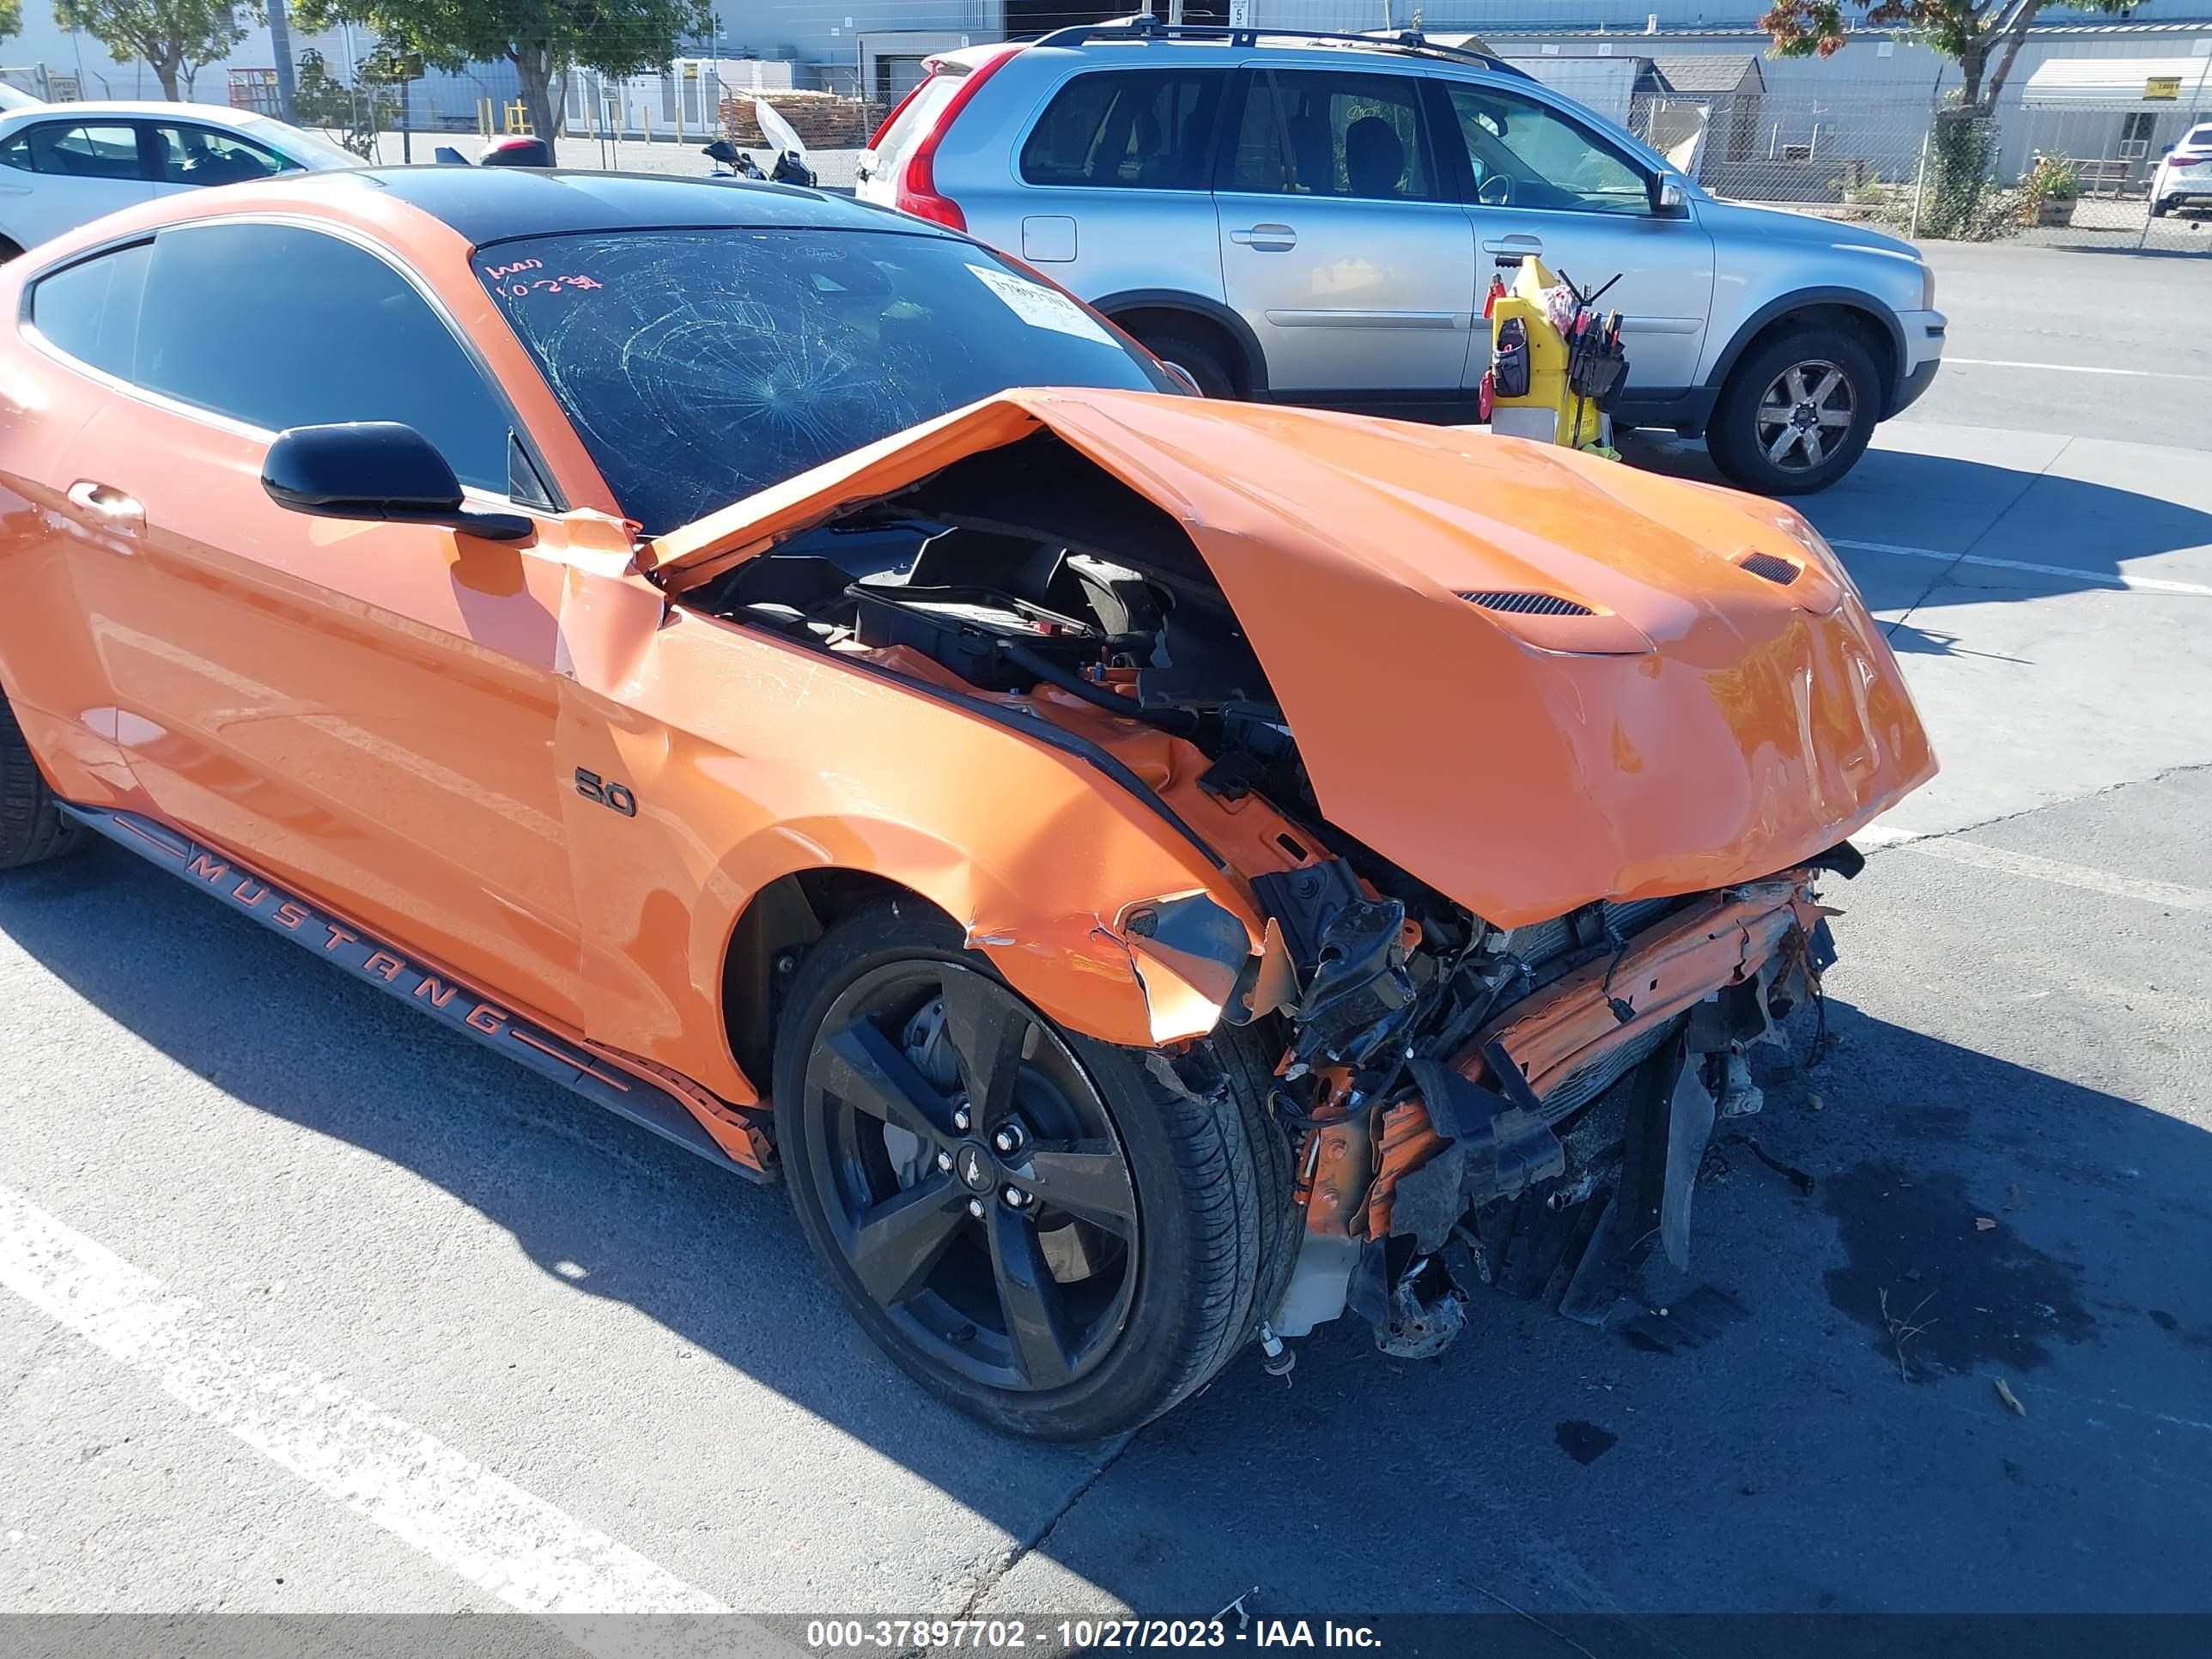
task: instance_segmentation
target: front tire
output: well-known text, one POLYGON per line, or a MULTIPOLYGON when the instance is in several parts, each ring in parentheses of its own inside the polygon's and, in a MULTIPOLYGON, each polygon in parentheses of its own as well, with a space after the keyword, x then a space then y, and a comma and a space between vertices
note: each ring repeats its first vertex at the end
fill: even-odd
POLYGON ((1731 374, 1707 426, 1707 444, 1715 465, 1737 487, 1768 495, 1808 495, 1827 488, 1849 471, 1866 449, 1880 413, 1881 380, 1870 356, 1856 339, 1838 329, 1815 326, 1794 330, 1753 349, 1731 374))
POLYGON ((807 954, 780 1018, 775 1069, 776 1139, 802 1229, 853 1316, 900 1367, 949 1404, 1000 1429, 1036 1438, 1086 1442, 1140 1426, 1202 1387, 1257 1328, 1256 1301, 1289 1243, 1285 1147, 1238 1072, 1192 1089, 1157 1054, 1117 1048, 1063 1030, 1018 997, 941 914, 908 899, 871 906, 834 926, 807 954))
POLYGON ((61 857, 79 845, 85 833, 81 824, 61 811, 57 797, 49 787, 4 696, 0 696, 0 870, 17 868, 61 857))

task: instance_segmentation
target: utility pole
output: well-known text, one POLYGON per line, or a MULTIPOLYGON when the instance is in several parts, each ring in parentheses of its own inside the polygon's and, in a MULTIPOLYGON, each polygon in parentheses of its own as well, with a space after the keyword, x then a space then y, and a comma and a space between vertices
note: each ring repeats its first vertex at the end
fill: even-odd
POLYGON ((268 21, 273 56, 280 118, 289 124, 294 120, 295 70, 289 38, 287 0, 268 0, 268 21))

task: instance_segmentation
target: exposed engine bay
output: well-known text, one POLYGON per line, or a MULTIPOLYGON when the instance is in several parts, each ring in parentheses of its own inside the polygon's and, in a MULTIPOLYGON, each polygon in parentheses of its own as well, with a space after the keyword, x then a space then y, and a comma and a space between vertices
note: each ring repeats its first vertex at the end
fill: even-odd
MULTIPOLYGON (((689 590, 691 607, 1082 736, 1104 714, 1192 745, 1205 759, 1197 789, 1240 812, 1246 845, 1267 854, 1234 862, 1280 941, 1286 972, 1252 957, 1224 1010, 1228 1040, 1264 1045, 1274 1077, 1269 1103, 1293 1152, 1304 1233, 1260 1335, 1268 1351, 1350 1309, 1370 1319, 1385 1349, 1410 1357, 1437 1352, 1464 1322, 1460 1280, 1469 1274, 1601 1321, 1611 1308, 1610 1268, 1656 1244, 1686 1265, 1691 1188, 1715 1120, 1759 1109, 1744 1052, 1817 989, 1830 950, 1811 884, 1815 866, 1855 874, 1858 856, 1844 843, 1806 866, 1718 890, 1595 902, 1531 925, 1497 927, 1347 834, 1323 814, 1288 720, 1237 616, 1181 522, 1057 441, 1042 435, 955 463, 909 488, 863 502, 689 590)), ((1220 908, 1164 905, 1149 920, 1154 942, 1205 957, 1220 908)), ((1183 1085, 1200 1093, 1223 1084, 1203 1041, 1174 1062, 1183 1085)))
POLYGON ((1047 684, 1109 712, 1194 741, 1248 788, 1266 774, 1289 810, 1318 817, 1310 790, 1297 780, 1295 750, 1259 663, 1231 606, 1182 529, 1170 516, 1049 439, 1033 439, 1011 476, 997 454, 957 465, 918 487, 803 535, 689 597, 702 608, 845 651, 915 653, 977 691, 1018 694, 1047 684))

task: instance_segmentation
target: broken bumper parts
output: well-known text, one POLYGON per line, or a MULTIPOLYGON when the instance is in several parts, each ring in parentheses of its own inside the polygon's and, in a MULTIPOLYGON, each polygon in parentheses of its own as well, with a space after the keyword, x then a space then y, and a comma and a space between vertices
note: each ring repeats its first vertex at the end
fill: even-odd
POLYGON ((1469 1279, 1528 1297, 1556 1298, 1563 1313, 1602 1326, 1622 1308, 1626 1271, 1656 1249, 1686 1270, 1694 1182, 1717 1121, 1761 1109, 1745 1054, 1756 1043, 1783 1042, 1778 1022, 1814 997, 1833 952, 1814 883, 1824 869, 1856 874, 1859 856, 1845 844, 1813 865, 1677 902, 1660 920, 1623 935, 1615 919, 1626 907, 1592 906, 1565 921, 1569 949, 1537 968, 1501 949, 1493 961, 1459 963, 1456 977, 1476 985, 1500 980, 1503 1007, 1468 1026, 1466 1007, 1413 981, 1398 940, 1404 912, 1395 902, 1351 898, 1319 929, 1316 969, 1292 1016, 1297 1036, 1281 1067, 1277 1107, 1298 1128, 1296 1199, 1304 1227, 1288 1285, 1260 1334, 1271 1370, 1291 1363, 1281 1344, 1350 1310, 1368 1319, 1385 1351, 1412 1358, 1439 1352, 1462 1327, 1469 1279))

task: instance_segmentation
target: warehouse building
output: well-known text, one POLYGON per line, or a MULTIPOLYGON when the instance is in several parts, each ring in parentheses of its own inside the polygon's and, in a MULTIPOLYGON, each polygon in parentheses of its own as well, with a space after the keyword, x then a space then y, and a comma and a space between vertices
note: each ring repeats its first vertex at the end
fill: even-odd
MULTIPOLYGON (((1540 76, 1614 117, 1662 108, 1662 138, 1698 122, 1698 176, 1780 199, 1820 199, 1871 174, 1891 179, 1915 164, 1936 100, 1959 83, 1958 66, 1913 41, 1866 29, 1832 58, 1772 59, 1754 22, 1764 0, 1236 0, 1261 26, 1356 31, 1407 25, 1417 13, 1431 36, 1472 31, 1540 76), (1742 183, 1759 169, 1771 175, 1763 185, 1742 183)), ((720 0, 714 27, 690 43, 668 74, 612 82, 572 76, 564 89, 572 131, 698 131, 724 91, 814 89, 885 106, 904 94, 933 52, 1127 13, 1132 1, 1085 9, 1061 0, 720 0)), ((2118 21, 2046 7, 2004 91, 2000 110, 2031 118, 2006 121, 2002 167, 2018 168, 2038 147, 2092 158, 2124 185, 2134 185, 2198 110, 2212 58, 2212 0, 2148 0, 2118 21)), ((20 30, 0 46, 0 76, 38 95, 58 97, 159 97, 159 83, 144 64, 116 64, 102 45, 55 27, 49 0, 23 0, 20 30)), ((423 77, 409 88, 410 122, 422 129, 465 129, 515 95, 512 68, 494 63, 423 77)), ((227 61, 199 70, 189 95, 212 102, 269 96, 274 57, 265 27, 254 27, 227 61)), ((292 37, 295 52, 313 47, 342 74, 374 48, 367 35, 344 32, 323 38, 292 37)), ((1229 0, 1155 0, 1156 9, 1197 19, 1226 17, 1229 0)))

